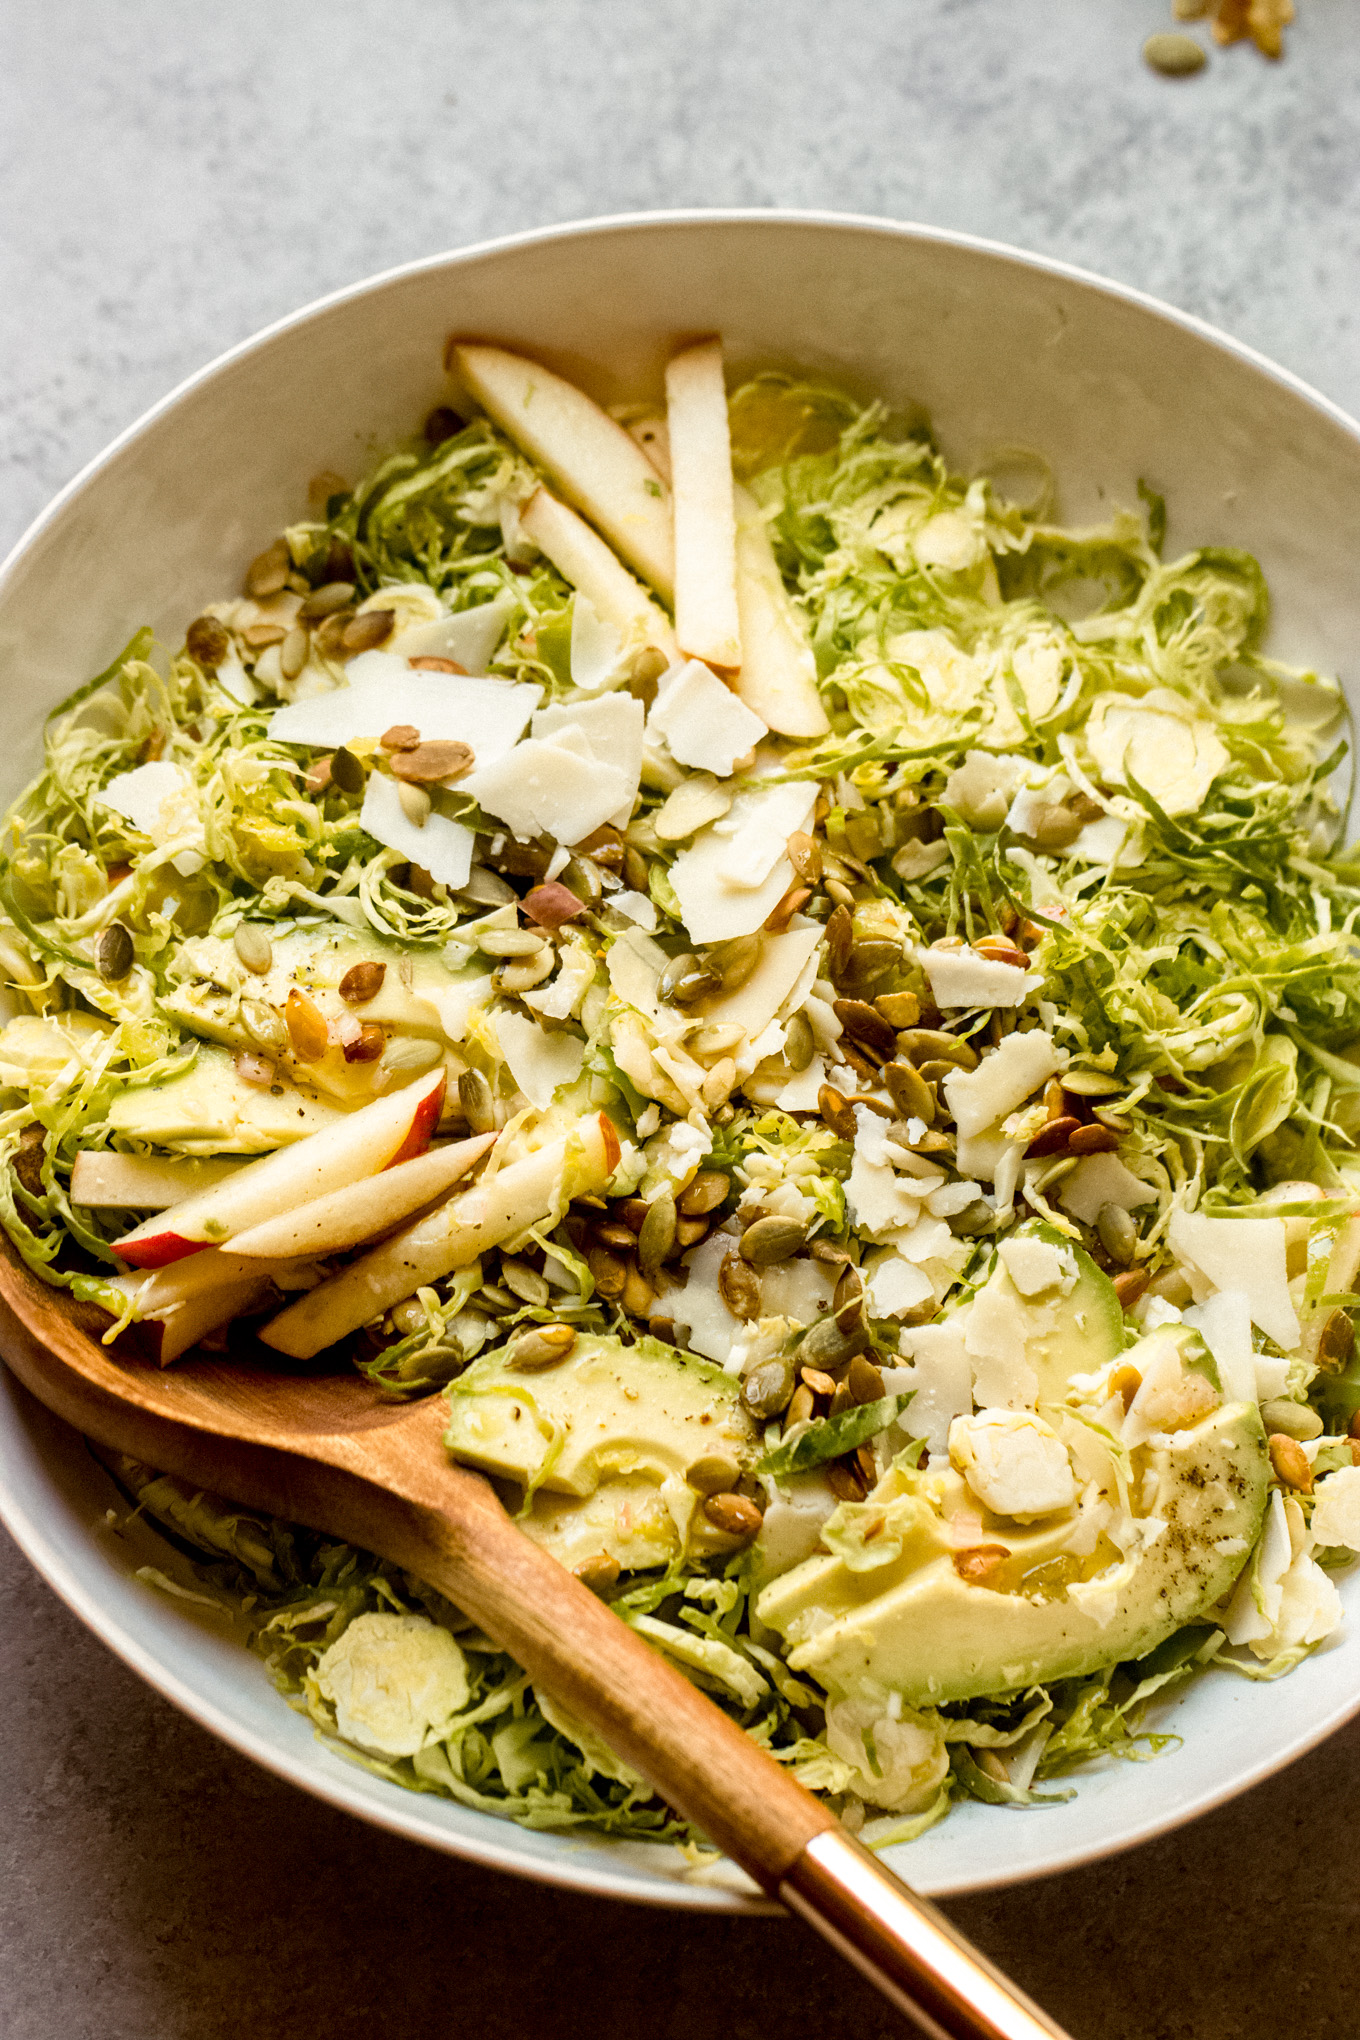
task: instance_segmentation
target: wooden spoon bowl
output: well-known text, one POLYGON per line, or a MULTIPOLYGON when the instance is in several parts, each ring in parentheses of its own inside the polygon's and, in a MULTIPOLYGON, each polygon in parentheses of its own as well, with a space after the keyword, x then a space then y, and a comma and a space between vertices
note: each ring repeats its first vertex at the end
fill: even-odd
POLYGON ((45 1406, 99 1443, 253 1509, 330 1533, 406 1568, 444 1594, 734 1860, 829 1939, 927 2032, 967 2040, 1063 2040, 1059 2030, 982 1959, 944 1919, 846 1834, 833 1815, 575 1577, 515 1527, 487 1481, 450 1461, 442 1447, 443 1398, 395 1402, 354 1371, 283 1373, 233 1360, 189 1358, 164 1371, 133 1351, 102 1346, 106 1314, 40 1282, 4 1238, 0 1246, 0 1348, 13 1372, 45 1406))

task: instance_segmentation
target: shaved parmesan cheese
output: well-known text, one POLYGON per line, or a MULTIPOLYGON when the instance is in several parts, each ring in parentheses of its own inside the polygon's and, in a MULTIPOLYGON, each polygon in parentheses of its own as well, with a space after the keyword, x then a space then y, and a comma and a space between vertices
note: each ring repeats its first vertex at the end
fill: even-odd
POLYGON ((597 700, 549 705, 534 715, 531 734, 536 739, 561 738, 568 729, 579 732, 591 757, 621 773, 627 790, 611 820, 620 828, 627 826, 637 794, 643 759, 645 713, 642 704, 627 694, 614 693, 597 700))
POLYGON ((1028 761, 1010 754, 995 754, 980 750, 968 750, 963 765, 954 769, 947 780, 941 798, 943 804, 957 811, 963 819, 975 827, 991 830, 998 829, 1005 819, 1008 805, 1024 777, 1028 761))
POLYGON ((914 1390, 913 1400, 904 1414, 905 1426, 913 1436, 924 1437, 932 1454, 946 1451, 950 1425, 957 1416, 971 1412, 973 1405, 971 1361, 964 1344, 961 1320, 955 1317, 903 1333, 901 1343, 912 1359, 911 1369, 892 1369, 892 1391, 914 1390))
POLYGON ((430 993, 443 1031, 449 1042, 460 1043, 466 1038, 471 1015, 489 1003, 494 991, 490 973, 478 973, 461 979, 447 989, 430 993))
POLYGON ((259 698, 260 691, 234 650, 219 665, 216 671, 217 685, 241 706, 251 707, 259 698))
POLYGON ((973 1363, 973 1390, 978 1406, 997 1409, 1022 1410, 1033 1408, 1038 1390, 1037 1375, 1027 1356, 1027 1333, 1031 1328, 1029 1316, 1009 1282, 992 1278, 982 1288, 967 1311, 964 1342, 973 1363))
POLYGON ((632 890, 626 890, 609 897, 609 910, 624 917, 648 933, 654 932, 657 924, 657 908, 649 896, 632 890))
POLYGON ((500 757, 516 743, 543 692, 538 686, 434 672, 413 671, 402 658, 378 651, 361 654, 348 665, 348 684, 279 709, 270 720, 269 735, 278 742, 332 749, 360 738, 376 739, 395 723, 416 727, 425 741, 456 740, 469 744, 480 766, 500 757))
POLYGON ((830 1309, 835 1285, 834 1273, 823 1263, 808 1259, 792 1259, 763 1269, 761 1279, 761 1316, 780 1316, 800 1325, 813 1324, 830 1309))
POLYGON ((1225 1397, 1230 1401, 1247 1402, 1256 1400, 1259 1393, 1252 1342, 1250 1309, 1247 1295, 1241 1290, 1219 1291, 1201 1305, 1189 1308, 1182 1314, 1184 1322, 1199 1331, 1217 1366, 1225 1397))
POLYGON ((1290 1511, 1298 1512, 1298 1503, 1287 1502, 1277 1489, 1272 1496, 1266 1527, 1254 1561, 1242 1575, 1222 1625, 1231 1645, 1247 1644, 1264 1661, 1288 1649, 1321 1641, 1341 1624, 1343 1610, 1337 1590, 1305 1548, 1296 1551, 1290 1529, 1290 1511))
POLYGON ((1009 1155, 1016 1154, 1023 1158, 1024 1144, 1011 1141, 1000 1129, 989 1129, 973 1136, 960 1135, 957 1140, 956 1161, 959 1169, 984 1182, 995 1181, 1009 1155))
POLYGON ((913 1225, 919 1210, 919 1201, 944 1180, 941 1172, 931 1169, 927 1177, 898 1177, 891 1161, 904 1153, 884 1137, 886 1123, 864 1106, 856 1108, 857 1133, 851 1174, 845 1184, 846 1206, 856 1226, 873 1235, 913 1225))
POLYGON ((730 787, 721 785, 710 773, 687 776, 669 795, 662 808, 653 815, 652 822, 658 839, 663 842, 679 842, 693 835, 702 827, 725 816, 732 806, 734 795, 730 787))
POLYGON ((1103 1204, 1112 1203, 1127 1211, 1156 1200, 1156 1191, 1131 1173, 1113 1153, 1100 1153, 1082 1158, 1058 1188, 1058 1198, 1064 1209, 1085 1224, 1094 1224, 1103 1204))
POLYGON ((522 839, 544 834, 563 844, 575 844, 621 814, 626 822, 636 796, 641 765, 643 706, 629 696, 614 694, 598 700, 554 705, 533 716, 533 735, 485 767, 480 765, 458 783, 488 812, 500 818, 522 839))
POLYGON ((595 977, 595 959, 584 942, 574 941, 564 947, 561 963, 556 975, 547 986, 521 994, 525 1004, 545 1019, 562 1020, 578 1015, 595 977))
POLYGON ((867 1285, 872 1314, 877 1317, 900 1317, 924 1303, 933 1302, 933 1285, 921 1269, 896 1252, 889 1251, 876 1261, 867 1285))
POLYGON ((750 751, 768 732, 768 727, 708 666, 693 658, 664 676, 647 722, 648 733, 662 737, 677 761, 727 778, 737 758, 750 751))
POLYGON ((1027 1299, 1055 1289, 1066 1295, 1074 1285, 1077 1273, 1075 1260, 1070 1250, 1032 1236, 1024 1236, 1003 1241, 998 1248, 1000 1260, 1017 1291, 1027 1299))
POLYGON ((1199 809, 1213 781, 1229 764, 1229 756, 1209 720, 1195 717, 1188 703, 1169 689, 1156 689, 1138 701, 1113 693, 1099 696, 1094 703, 1083 735, 1099 775, 1108 784, 1126 784, 1135 779, 1170 816, 1189 814, 1199 809))
POLYGON ((359 825, 379 842, 426 870, 434 880, 457 892, 468 884, 475 841, 474 831, 433 810, 421 826, 409 820, 401 805, 396 781, 382 772, 373 772, 368 779, 359 825))
POLYGON ((808 782, 789 782, 739 795, 726 816, 705 828, 672 865, 670 875, 691 939, 702 944, 757 931, 793 881, 793 869, 785 851, 789 835, 810 827, 818 789, 808 782))
POLYGON ((602 618, 586 594, 578 592, 573 602, 570 653, 570 667, 573 684, 589 693, 596 692, 614 678, 620 665, 624 649, 622 634, 614 624, 602 618))
POLYGON ((733 1341, 742 1328, 740 1320, 727 1308, 718 1287, 718 1273, 728 1254, 736 1251, 736 1242, 730 1234, 714 1233, 684 1257, 689 1279, 683 1291, 667 1292, 666 1302, 674 1323, 687 1331, 690 1350, 720 1363, 728 1359, 733 1341))
POLYGON ((1340 1547, 1360 1552, 1360 1466, 1351 1466, 1334 1471, 1319 1482, 1315 1492, 1315 1504, 1310 1526, 1315 1544, 1321 1547, 1340 1547))
POLYGON ((1017 1007, 1044 983, 1042 974, 980 956, 967 947, 956 949, 917 948, 916 958, 926 972, 936 1004, 943 1010, 976 1007, 1017 1007))
POLYGON ((496 1015, 495 1025, 498 1043, 519 1089, 538 1110, 547 1110, 559 1088, 574 1083, 581 1073, 585 1050, 583 1041, 565 1032, 546 1033, 536 1022, 505 1010, 496 1015))
POLYGON ((816 924, 765 937, 756 967, 743 984, 704 1007, 705 1024, 739 1024, 753 1040, 780 1014, 818 948, 823 930, 816 924))
POLYGON ((162 849, 178 842, 182 847, 171 860, 174 869, 185 878, 201 869, 206 857, 206 842, 198 807, 197 792, 193 779, 184 768, 168 761, 155 761, 116 776, 95 798, 129 821, 162 849))
POLYGON ((1035 1414, 983 1408, 976 1416, 961 1415, 952 1423, 948 1445, 950 1459, 980 1503, 991 1512, 1027 1522, 1072 1506, 1078 1494, 1066 1448, 1049 1424, 1035 1414))
POLYGON ((1040 1084, 1062 1067, 1064 1057, 1045 1030, 1009 1034, 996 1049, 985 1055, 975 1071, 956 1071, 942 1079, 943 1090, 961 1136, 968 1138, 998 1126, 1000 1121, 1025 1101, 1040 1084))
POLYGON ((1200 1213, 1175 1212, 1167 1234, 1173 1253, 1184 1263, 1199 1301, 1207 1300, 1208 1288, 1245 1292, 1253 1322, 1286 1353, 1297 1349, 1301 1333, 1287 1281, 1285 1220, 1279 1219, 1215 1219, 1200 1213))
POLYGON ((1117 815, 1104 815, 1085 824, 1067 852, 1073 859, 1095 864, 1122 866, 1139 862, 1142 854, 1142 829, 1131 832, 1130 824, 1117 815))
POLYGON ((660 1009, 656 994, 657 980, 669 960, 666 953, 639 928, 625 930, 610 946, 606 960, 611 989, 617 998, 653 1020, 658 1018, 660 1009))
POLYGON ((826 1080, 826 1064, 820 1056, 814 1056, 808 1066, 777 1088, 770 1102, 780 1110, 790 1113, 803 1113, 817 1110, 819 1093, 826 1080))

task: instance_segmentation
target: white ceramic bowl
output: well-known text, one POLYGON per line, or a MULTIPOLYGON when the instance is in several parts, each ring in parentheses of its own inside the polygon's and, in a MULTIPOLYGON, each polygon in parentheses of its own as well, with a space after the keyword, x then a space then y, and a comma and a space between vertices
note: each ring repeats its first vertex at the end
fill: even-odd
MULTIPOLYGON (((1135 502, 1140 477, 1167 495, 1170 549, 1212 541, 1246 546, 1263 561, 1276 603, 1270 649, 1360 682, 1353 649, 1360 613, 1353 566, 1360 523, 1360 427, 1302 384, 1194 320, 1087 275, 978 241, 891 223, 826 216, 754 213, 651 216, 548 230, 410 266, 323 301, 221 358, 135 425, 62 493, 0 572, 0 670, 6 674, 3 792, 7 800, 35 768, 44 713, 147 622, 174 643, 203 603, 237 587, 242 565, 300 510, 308 477, 325 467, 352 474, 441 400, 444 336, 478 335, 537 352, 607 401, 659 393, 661 364, 677 336, 721 330, 732 369, 800 365, 929 414, 953 466, 967 468, 1008 447, 1039 449, 1054 466, 1063 519, 1079 523, 1135 502)), ((18 1542, 69 1606, 158 1690, 236 1747, 317 1795, 395 1831, 520 1874, 641 1901, 713 1909, 753 1903, 719 1886, 687 1883, 674 1850, 528 1832, 431 1797, 408 1794, 330 1756, 273 1691, 259 1663, 205 1620, 130 1576, 141 1559, 103 1526, 113 1490, 83 1444, 4 1376, 0 1384, 0 1510, 18 1542)), ((1103 1856, 1187 1820, 1293 1760, 1360 1708, 1360 1580, 1346 1581, 1352 1629, 1275 1686, 1211 1672, 1159 1717, 1182 1741, 1152 1764, 1105 1764, 1082 1775, 1071 1803, 1026 1816, 969 1804, 893 1860, 920 1889, 942 1895, 1017 1881, 1103 1856)))

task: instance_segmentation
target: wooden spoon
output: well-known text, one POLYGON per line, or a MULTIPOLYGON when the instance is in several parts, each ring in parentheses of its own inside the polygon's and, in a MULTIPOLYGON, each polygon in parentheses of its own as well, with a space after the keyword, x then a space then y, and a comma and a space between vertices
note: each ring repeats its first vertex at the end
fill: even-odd
POLYGON ((516 1528, 486 1480, 450 1462, 442 1447, 443 1398, 394 1404, 358 1374, 297 1376, 198 1359, 165 1371, 100 1346, 104 1314, 46 1286, 26 1269, 6 1241, 0 1257, 0 1348, 13 1371, 48 1408, 100 1443, 249 1507, 325 1531, 408 1569, 443 1593, 759 1883, 812 1925, 928 2034, 956 2040, 1065 2040, 1060 2029, 980 1956, 945 1919, 844 1831, 834 1816, 576 1578, 516 1528))

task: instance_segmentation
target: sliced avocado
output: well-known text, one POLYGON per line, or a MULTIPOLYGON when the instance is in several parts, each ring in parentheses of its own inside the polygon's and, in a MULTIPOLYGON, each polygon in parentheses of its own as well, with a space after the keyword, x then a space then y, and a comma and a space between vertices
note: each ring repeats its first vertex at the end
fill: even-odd
MULTIPOLYGON (((866 1567, 862 1553, 812 1558, 764 1589, 756 1613, 790 1645, 789 1664, 839 1696, 897 1691, 914 1706, 1019 1690, 1144 1655, 1182 1625, 1202 1615, 1230 1589, 1261 1529, 1270 1469, 1259 1413, 1251 1403, 1217 1407, 1199 1423, 1135 1450, 1126 1487, 1151 1535, 1125 1534, 1126 1556, 1102 1533, 1092 1538, 1091 1489, 1080 1508, 1024 1529, 1008 1519, 984 1518, 980 1545, 1010 1555, 983 1579, 965 1577, 956 1563, 960 1541, 947 1522, 961 1498, 958 1474, 888 1475, 860 1511, 882 1505, 896 1553, 886 1565, 866 1567)), ((1117 1501, 1112 1457, 1104 1500, 1117 1501)), ((835 1517, 824 1534, 837 1540, 835 1517)))
POLYGON ((1032 1221, 1017 1228, 994 1251, 977 1286, 966 1293, 950 1319, 962 1326, 975 1367, 979 1403, 1019 1408, 1065 1397, 1072 1374, 1096 1372, 1124 1350, 1126 1321, 1112 1283, 1082 1249, 1047 1223, 1032 1221), (1042 1250, 1059 1257, 1064 1271, 1057 1283, 1025 1292, 1012 1278, 1007 1262, 1029 1281, 1042 1269, 1042 1250), (1003 1380, 1015 1384, 1014 1394, 996 1393, 1003 1380), (1025 1258, 1040 1264, 1033 1270, 1025 1268, 1025 1258), (966 1329, 971 1318, 975 1322, 972 1336, 966 1329))
POLYGON ((340 1117, 335 1107, 288 1084, 265 1087, 248 1084, 236 1073, 231 1055, 221 1048, 201 1045, 187 1074, 161 1083, 132 1088, 114 1098, 108 1122, 116 1131, 180 1153, 198 1155, 224 1153, 259 1154, 301 1139, 340 1117))
POLYGON ((756 1457, 757 1437, 738 1400, 738 1384, 719 1367, 649 1339, 628 1347, 608 1335, 582 1334, 565 1360, 544 1370, 518 1371, 507 1362, 506 1349, 496 1349, 474 1362, 446 1391, 450 1411, 445 1443, 454 1458, 525 1486, 532 1484, 556 1493, 586 1497, 611 1477, 640 1475, 658 1484, 705 1458, 727 1458, 743 1469, 756 1457))

